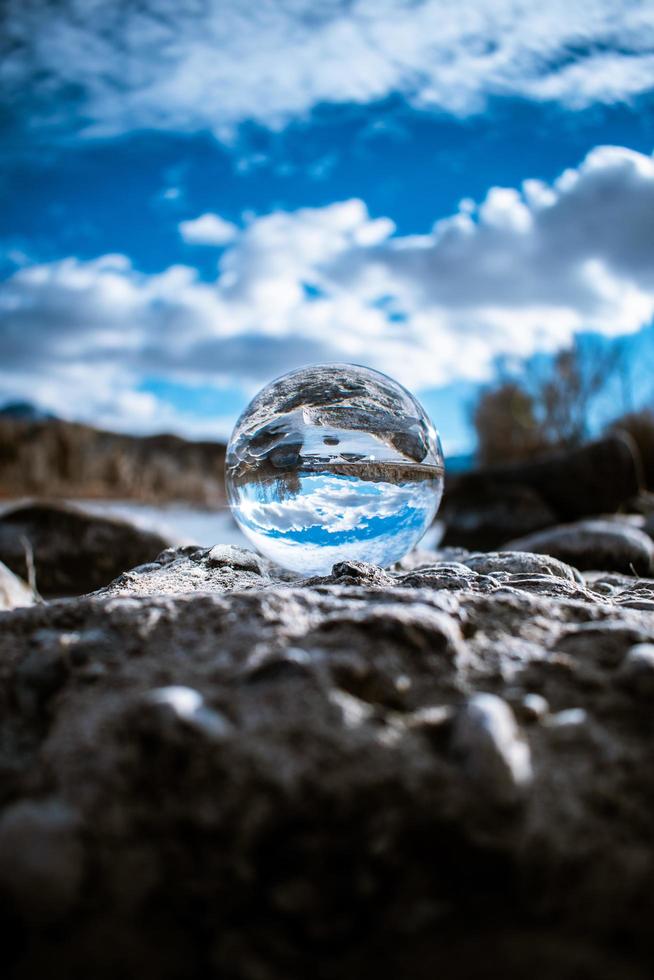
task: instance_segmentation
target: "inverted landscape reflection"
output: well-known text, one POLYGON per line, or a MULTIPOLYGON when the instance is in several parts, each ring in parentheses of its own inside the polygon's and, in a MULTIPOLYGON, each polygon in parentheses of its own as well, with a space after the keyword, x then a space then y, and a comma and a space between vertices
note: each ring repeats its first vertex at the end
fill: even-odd
POLYGON ((347 559, 366 561, 385 567, 401 559, 419 541, 435 516, 441 498, 443 482, 442 450, 433 425, 412 395, 386 375, 356 365, 321 365, 289 373, 268 386, 254 399, 238 421, 227 450, 227 488, 233 512, 240 527, 256 548, 277 564, 302 574, 327 574, 336 562, 347 559))
POLYGON ((263 489, 252 484, 245 488, 240 504, 241 528, 254 545, 278 563, 308 573, 327 574, 334 563, 345 557, 384 565, 391 564, 401 558, 430 524, 436 512, 437 479, 396 483, 363 481, 355 475, 337 475, 322 471, 298 474, 299 488, 294 498, 285 497, 285 486, 281 480, 263 489))

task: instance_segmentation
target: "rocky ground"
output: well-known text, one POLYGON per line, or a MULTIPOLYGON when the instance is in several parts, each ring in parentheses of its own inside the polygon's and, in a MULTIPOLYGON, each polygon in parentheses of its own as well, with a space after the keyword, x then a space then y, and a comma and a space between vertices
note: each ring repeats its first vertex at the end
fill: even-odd
MULTIPOLYGON (((654 723, 654 579, 613 571, 583 572, 547 555, 511 552, 484 554, 455 549, 414 554, 394 571, 344 562, 327 578, 291 581, 249 551, 218 548, 170 550, 92 595, 0 613, 0 909, 4 920, 3 975, 29 980, 42 976, 252 980, 391 978, 644 980, 651 977, 654 851, 654 723)), ((644 539, 626 537, 646 563, 644 539)))

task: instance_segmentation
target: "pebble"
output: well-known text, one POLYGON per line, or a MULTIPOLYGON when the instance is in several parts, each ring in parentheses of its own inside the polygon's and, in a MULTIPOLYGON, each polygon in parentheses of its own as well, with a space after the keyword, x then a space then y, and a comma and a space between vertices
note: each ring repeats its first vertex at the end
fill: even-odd
POLYGON ((253 551, 227 544, 213 546, 203 558, 209 567, 221 567, 226 566, 233 569, 261 574, 263 570, 261 560, 253 551))
POLYGON ((502 698, 490 693, 479 693, 474 696, 458 711, 455 721, 452 745, 454 752, 462 758, 465 769, 484 794, 499 805, 512 805, 519 801, 524 791, 530 784, 533 776, 529 746, 521 733, 512 710, 502 698))
POLYGON ((354 729, 358 728, 373 718, 375 712, 373 707, 360 699, 341 690, 333 689, 328 694, 328 699, 334 706, 340 710, 343 724, 347 728, 354 729))
POLYGON ((549 705, 546 699, 542 695, 535 693, 529 693, 524 696, 521 706, 522 711, 526 718, 535 721, 541 720, 549 713, 549 705))
POLYGON ((654 695, 654 644, 646 643, 639 643, 630 648, 620 666, 617 673, 617 678, 624 686, 645 696, 654 695))
POLYGON ((340 583, 380 585, 387 585, 391 583, 391 578, 384 570, 377 566, 366 562, 355 560, 345 560, 333 565, 331 575, 340 583))
POLYGON ((186 723, 212 737, 221 738, 229 733, 231 726, 227 719, 219 712, 207 707, 202 696, 194 689, 180 685, 173 685, 152 690, 146 694, 144 699, 145 703, 156 708, 163 709, 164 713, 169 713, 176 719, 186 723))
POLYGON ((545 726, 556 736, 557 740, 564 742, 577 739, 579 733, 579 729, 584 727, 588 720, 587 712, 582 708, 578 707, 576 708, 565 709, 550 715, 545 720, 545 726))

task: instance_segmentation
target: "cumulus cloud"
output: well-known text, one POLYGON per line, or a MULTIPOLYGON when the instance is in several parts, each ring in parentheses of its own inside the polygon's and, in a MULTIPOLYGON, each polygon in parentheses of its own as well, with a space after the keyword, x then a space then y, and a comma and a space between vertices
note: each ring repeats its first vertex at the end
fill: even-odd
POLYGON ((464 115, 480 109, 488 96, 496 94, 557 101, 571 107, 623 100, 652 89, 654 74, 654 6, 646 0, 617 4, 611 0, 588 0, 577 4, 562 0, 471 0, 458 6, 447 0, 333 0, 318 5, 311 0, 289 3, 273 0, 245 6, 241 0, 209 0, 205 3, 180 4, 173 0, 118 0, 110 5, 99 0, 31 0, 6 0, 2 85, 18 104, 37 112, 41 125, 46 123, 107 135, 142 127, 183 131, 210 130, 225 137, 243 120, 252 119, 274 128, 322 103, 366 103, 399 91, 414 104, 464 115))
POLYGON ((592 329, 611 337, 636 330, 654 317, 654 158, 619 147, 600 147, 550 185, 527 179, 520 188, 492 188, 479 204, 466 199, 457 213, 437 223, 429 235, 397 237, 389 219, 371 219, 362 201, 352 200, 318 208, 268 214, 251 220, 222 252, 215 283, 201 282, 192 268, 176 265, 155 276, 137 272, 124 256, 105 256, 89 263, 73 259, 19 268, 0 288, 0 388, 9 395, 35 397, 56 410, 78 398, 73 414, 103 414, 113 395, 155 428, 159 406, 138 389, 143 375, 164 375, 182 384, 239 384, 248 392, 291 367, 318 361, 353 361, 377 367, 417 390, 461 379, 484 379, 497 353, 524 355, 565 344, 576 330, 592 329))
POLYGON ((228 244, 236 238, 238 231, 237 226, 216 214, 206 213, 197 218, 180 222, 179 230, 183 240, 189 244, 222 246, 228 244))
POLYGON ((242 489, 239 511, 243 531, 253 543, 284 565, 292 554, 293 568, 310 573, 319 563, 326 574, 339 557, 339 548, 346 542, 349 556, 387 565, 393 554, 402 554, 412 547, 417 537, 432 521, 436 504, 432 489, 426 484, 407 482, 403 484, 363 482, 353 477, 314 475, 302 477, 300 494, 281 498, 269 489, 264 498, 256 484, 242 489))
POLYGON ((548 347, 565 342, 576 329, 593 329, 610 336, 631 331, 650 321, 654 312, 654 267, 650 261, 654 246, 654 159, 620 147, 600 147, 591 152, 578 169, 565 171, 551 186, 527 180, 520 189, 492 188, 477 208, 466 201, 458 213, 437 223, 430 235, 408 238, 390 238, 375 247, 350 249, 338 257, 329 271, 342 289, 355 289, 359 296, 374 299, 382 287, 396 297, 414 328, 424 337, 453 340, 464 354, 469 371, 482 371, 489 353, 502 348, 526 355, 541 346, 548 347), (479 361, 472 351, 479 341, 488 348, 479 361))
POLYGON ((430 487, 413 484, 395 484, 387 482, 363 483, 352 477, 318 475, 303 477, 301 494, 282 498, 261 499, 256 484, 244 489, 240 507, 241 518, 246 525, 255 531, 272 532, 282 535, 291 532, 305 532, 315 528, 322 534, 339 535, 343 532, 360 531, 368 528, 368 522, 374 518, 398 522, 398 514, 404 521, 415 517, 411 511, 428 512, 433 503, 430 487))

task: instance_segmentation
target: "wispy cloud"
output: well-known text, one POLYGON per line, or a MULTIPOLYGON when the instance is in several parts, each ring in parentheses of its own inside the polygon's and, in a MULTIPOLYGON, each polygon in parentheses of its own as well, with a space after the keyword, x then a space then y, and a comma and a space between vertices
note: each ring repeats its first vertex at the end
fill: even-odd
MULTIPOLYGON (((138 389, 144 375, 164 375, 185 384, 240 384, 245 391, 302 363, 332 360, 363 362, 387 372, 417 390, 463 378, 483 379, 497 353, 527 354, 564 343, 580 328, 615 336, 638 329, 654 317, 654 158, 617 147, 601 147, 550 185, 528 180, 519 188, 492 188, 479 204, 466 200, 457 214, 437 223, 429 235, 399 237, 389 219, 370 219, 362 201, 353 200, 320 208, 273 213, 251 220, 222 252, 216 283, 201 282, 192 268, 174 265, 158 275, 143 275, 123 256, 105 256, 89 263, 73 259, 19 268, 0 288, 2 352, 0 392, 32 397, 63 413, 106 419, 109 409, 144 428, 161 427, 160 402, 138 389)), ((177 428, 192 428, 192 420, 178 419, 177 428)))
POLYGON ((208 0, 202 3, 179 3, 175 0, 105 3, 83 0, 7 0, 3 33, 7 42, 0 76, 9 99, 35 122, 92 134, 117 134, 144 127, 188 132, 208 129, 227 139, 239 122, 250 119, 275 128, 323 103, 367 103, 398 92, 417 105, 463 115, 480 110, 490 95, 512 95, 537 100, 554 100, 572 108, 627 99, 654 88, 654 6, 647 0, 617 4, 612 0, 543 0, 473 0, 457 5, 447 0, 335 0, 317 5, 313 0, 286 3, 276 0, 244 5, 241 0, 208 0))

